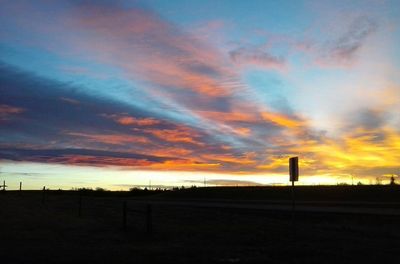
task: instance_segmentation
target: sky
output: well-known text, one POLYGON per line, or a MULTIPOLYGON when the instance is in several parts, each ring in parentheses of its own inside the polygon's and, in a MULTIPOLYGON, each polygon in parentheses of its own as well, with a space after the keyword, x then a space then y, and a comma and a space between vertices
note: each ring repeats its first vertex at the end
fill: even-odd
POLYGON ((18 188, 21 180, 28 189, 48 186, 52 188, 99 187, 116 190, 137 186, 224 185, 288 184, 288 157, 299 156, 300 184, 372 183, 387 181, 392 174, 400 175, 400 33, 400 0, 324 1, 203 1, 158 0, 136 1, 39 1, 0 0, 0 180, 6 180, 10 188, 18 188))

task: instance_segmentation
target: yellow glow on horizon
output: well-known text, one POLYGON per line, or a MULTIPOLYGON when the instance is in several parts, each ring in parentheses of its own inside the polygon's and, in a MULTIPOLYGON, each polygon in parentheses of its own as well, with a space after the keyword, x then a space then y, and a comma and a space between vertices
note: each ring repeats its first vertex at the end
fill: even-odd
MULTIPOLYGON (((19 166, 15 166, 15 162, 3 162, 1 176, 5 180, 10 189, 18 189, 19 181, 23 181, 23 189, 40 189, 44 186, 51 189, 65 189, 88 187, 93 188, 98 187, 105 188, 109 190, 127 190, 132 187, 146 187, 151 186, 154 188, 158 187, 189 186, 195 185, 199 187, 204 186, 204 179, 207 186, 222 186, 227 185, 231 186, 274 185, 278 186, 283 185, 290 185, 288 173, 271 173, 237 174, 206 172, 179 171, 122 170, 115 168, 99 168, 79 166, 62 165, 31 163, 19 163, 19 166)), ((303 173, 300 169, 300 177, 296 185, 321 185, 352 184, 352 174, 325 174, 315 175, 303 173)), ((360 177, 354 176, 354 183, 361 181, 364 184, 375 183, 375 177, 360 177)), ((389 181, 388 177, 383 179, 389 181)))

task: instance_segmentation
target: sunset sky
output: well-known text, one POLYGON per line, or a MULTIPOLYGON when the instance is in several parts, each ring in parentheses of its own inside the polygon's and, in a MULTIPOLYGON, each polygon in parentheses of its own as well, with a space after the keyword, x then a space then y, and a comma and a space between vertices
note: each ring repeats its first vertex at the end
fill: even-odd
POLYGON ((375 0, 343 1, 221 1, 166 1, 8 1, 0 0, 0 181, 6 180, 11 189, 16 189, 20 180, 29 188, 39 188, 45 184, 51 188, 100 187, 111 189, 126 189, 135 185, 203 185, 204 179, 212 185, 288 184, 288 157, 300 156, 300 184, 334 184, 345 182, 375 183, 377 179, 387 179, 388 175, 400 173, 400 1, 375 0))

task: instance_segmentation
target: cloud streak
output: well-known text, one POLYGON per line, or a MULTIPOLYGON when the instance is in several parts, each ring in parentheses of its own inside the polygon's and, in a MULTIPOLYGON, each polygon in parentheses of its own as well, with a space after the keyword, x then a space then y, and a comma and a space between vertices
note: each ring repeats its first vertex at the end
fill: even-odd
POLYGON ((248 47, 241 47, 236 49, 229 52, 230 57, 233 62, 239 65, 251 65, 256 66, 267 69, 276 69, 280 70, 284 69, 286 65, 286 61, 283 57, 275 56, 260 48, 248 47))
POLYGON ((372 34, 377 31, 378 27, 377 22, 370 18, 365 16, 362 16, 355 19, 350 25, 347 31, 341 36, 337 39, 327 44, 327 50, 325 55, 326 59, 335 61, 341 64, 347 64, 351 63, 354 58, 356 54, 361 48, 364 44, 368 37, 372 34))

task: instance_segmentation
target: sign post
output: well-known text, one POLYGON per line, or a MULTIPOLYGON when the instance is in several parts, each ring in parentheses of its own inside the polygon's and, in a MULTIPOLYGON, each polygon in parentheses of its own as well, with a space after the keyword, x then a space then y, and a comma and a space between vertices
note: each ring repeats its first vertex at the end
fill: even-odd
POLYGON ((293 235, 293 242, 295 246, 296 238, 296 234, 295 215, 295 191, 294 182, 297 181, 298 181, 299 175, 298 157, 292 157, 290 158, 289 159, 289 170, 290 180, 292 184, 291 192, 292 194, 292 215, 293 235))
POLYGON ((3 184, 1 187, 2 187, 2 191, 4 191, 5 192, 7 187, 8 187, 6 184, 5 180, 4 179, 3 184))
POLYGON ((291 157, 289 160, 289 165, 290 181, 295 182, 293 181, 298 181, 299 175, 298 157, 291 157))
POLYGON ((289 160, 289 168, 290 180, 292 184, 292 208, 293 214, 294 216, 295 206, 295 195, 294 182, 297 181, 298 181, 299 173, 298 161, 298 157, 291 157, 289 160))

